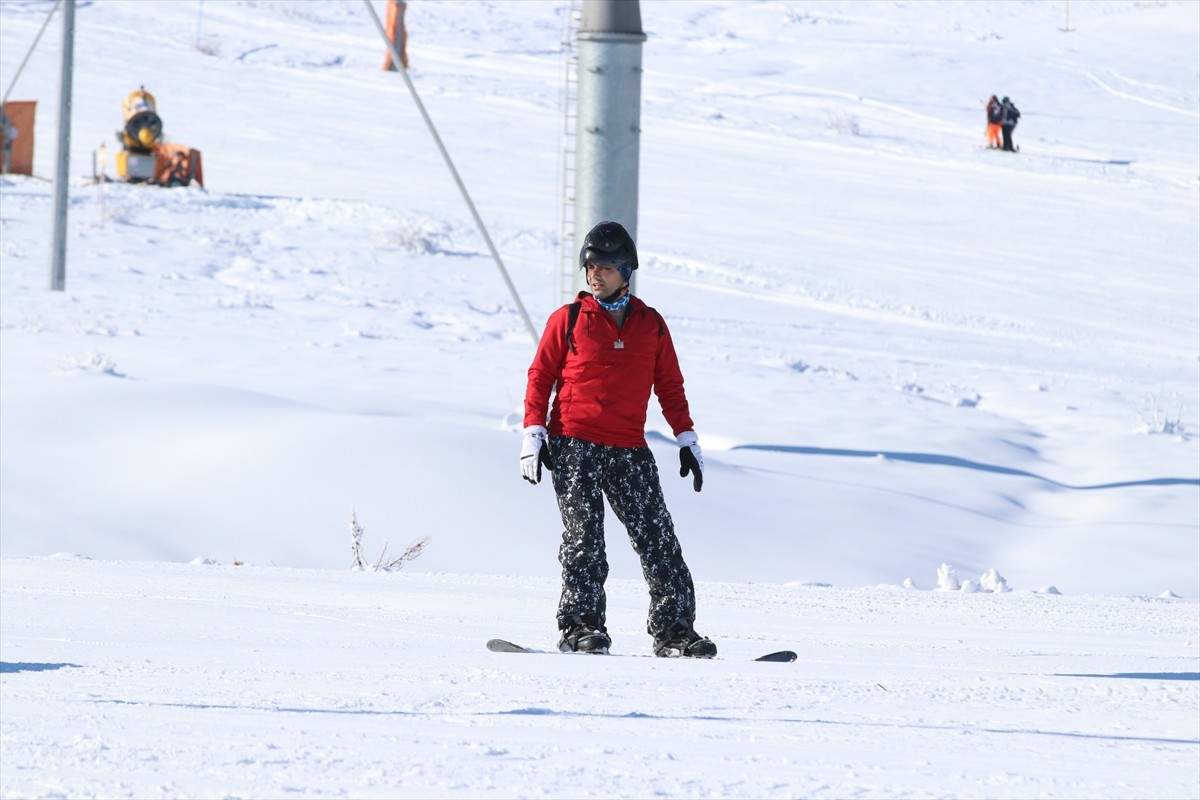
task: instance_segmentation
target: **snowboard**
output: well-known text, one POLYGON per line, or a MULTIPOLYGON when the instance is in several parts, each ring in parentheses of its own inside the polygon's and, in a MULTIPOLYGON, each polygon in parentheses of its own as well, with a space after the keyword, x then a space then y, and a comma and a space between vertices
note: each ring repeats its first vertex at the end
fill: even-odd
MULTIPOLYGON (((557 654, 561 651, 553 650, 543 650, 527 647, 502 639, 490 639, 486 646, 489 651, 500 653, 557 654)), ((798 655, 794 651, 783 650, 766 654, 754 659, 755 661, 784 663, 797 661, 798 655)), ((592 655, 606 655, 604 654, 588 654, 592 655)), ((706 659, 694 659, 698 660, 708 660, 706 659)), ((572 653, 563 653, 576 655, 572 653)))

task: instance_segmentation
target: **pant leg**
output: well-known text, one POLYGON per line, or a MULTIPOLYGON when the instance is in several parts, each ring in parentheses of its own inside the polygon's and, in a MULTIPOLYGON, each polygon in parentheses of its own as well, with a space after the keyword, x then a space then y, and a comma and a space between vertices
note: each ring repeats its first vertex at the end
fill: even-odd
POLYGON ((564 527, 559 553, 563 584, 557 612, 558 628, 564 631, 575 617, 601 630, 605 630, 606 598, 604 586, 609 570, 605 549, 604 528, 604 511, 601 481, 603 467, 601 446, 568 437, 551 437, 550 446, 554 468, 551 474, 564 527))
POLYGON ((671 517, 666 507, 656 463, 650 448, 607 448, 606 468, 604 472, 604 491, 615 514, 626 529, 635 551, 639 557, 650 596, 647 630, 653 636, 662 633, 678 620, 694 621, 696 610, 695 590, 690 571, 685 563, 671 517))
POLYGON ((1001 126, 997 123, 989 123, 987 134, 989 146, 999 149, 1002 145, 1001 138, 1001 126))
POLYGON ((1013 126, 1004 125, 1002 129, 1003 135, 1003 149, 1006 151, 1013 151, 1014 149, 1012 137, 1013 130, 1013 126))

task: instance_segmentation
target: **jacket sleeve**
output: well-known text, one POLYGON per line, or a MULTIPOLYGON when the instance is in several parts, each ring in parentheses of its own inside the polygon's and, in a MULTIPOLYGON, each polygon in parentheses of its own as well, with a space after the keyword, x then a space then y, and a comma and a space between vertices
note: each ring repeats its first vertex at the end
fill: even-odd
POLYGON ((528 373, 525 401, 524 425, 547 425, 550 398, 556 383, 560 380, 566 345, 567 306, 563 306, 549 317, 528 373))
POLYGON ((684 380, 670 333, 664 320, 662 323, 663 335, 659 337, 655 369, 654 390, 661 406, 664 418, 676 436, 685 431, 694 430, 694 424, 691 418, 684 388, 684 380))

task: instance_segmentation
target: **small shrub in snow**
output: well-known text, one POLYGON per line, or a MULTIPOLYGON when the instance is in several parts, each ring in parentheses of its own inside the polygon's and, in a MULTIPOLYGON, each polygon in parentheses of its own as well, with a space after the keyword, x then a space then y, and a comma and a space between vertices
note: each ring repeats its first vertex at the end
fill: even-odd
POLYGON ((383 549, 373 568, 377 571, 393 571, 401 569, 408 563, 421 555, 429 540, 429 537, 420 537, 409 544, 404 551, 397 556, 391 558, 387 558, 388 541, 385 541, 383 549))
POLYGON ((826 128, 840 134, 849 135, 860 135, 860 124, 858 118, 849 112, 828 108, 825 109, 826 117, 826 128))
POLYGON ((391 228, 382 233, 382 240, 385 245, 403 250, 412 254, 433 254, 450 252, 452 248, 451 230, 447 225, 430 220, 418 220, 401 219, 391 228))
POLYGON ((364 531, 362 527, 357 520, 356 516, 356 512, 352 509, 349 526, 352 543, 351 543, 353 558, 351 569, 356 570, 363 570, 367 567, 362 554, 362 539, 364 531))
POLYGON ((389 544, 386 540, 379 556, 372 565, 368 565, 363 556, 362 550, 364 529, 358 521, 354 510, 352 510, 349 526, 352 543, 352 549, 353 559, 351 569, 355 571, 364 571, 369 568, 373 571, 397 571, 421 555, 429 540, 428 536, 415 539, 401 554, 389 558, 387 554, 389 544))
POLYGON ((1135 432, 1143 434, 1163 434, 1186 438, 1185 427, 1181 424, 1182 404, 1175 412, 1173 420, 1169 411, 1164 406, 1161 392, 1157 395, 1148 395, 1145 408, 1135 412, 1135 432))

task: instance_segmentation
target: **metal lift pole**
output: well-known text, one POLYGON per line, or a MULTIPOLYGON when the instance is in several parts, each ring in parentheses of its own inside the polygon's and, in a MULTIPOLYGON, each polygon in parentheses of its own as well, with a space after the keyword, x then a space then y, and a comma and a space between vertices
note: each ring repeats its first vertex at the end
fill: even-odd
POLYGON ((64 291, 66 279, 66 232, 68 217, 69 166, 72 88, 75 0, 65 0, 63 7, 64 12, 63 47, 60 86, 58 130, 58 147, 55 173, 53 231, 50 278, 50 289, 56 291, 64 291))
MULTIPOLYGON (((589 230, 599 222, 610 220, 622 224, 636 242, 638 235, 638 195, 641 122, 642 47, 648 36, 642 30, 639 0, 583 0, 581 21, 576 35, 578 54, 578 90, 575 157, 574 252, 578 253, 589 230)), ((577 270, 570 295, 587 288, 585 274, 577 270)), ((630 290, 636 293, 636 276, 630 277, 630 290)))

